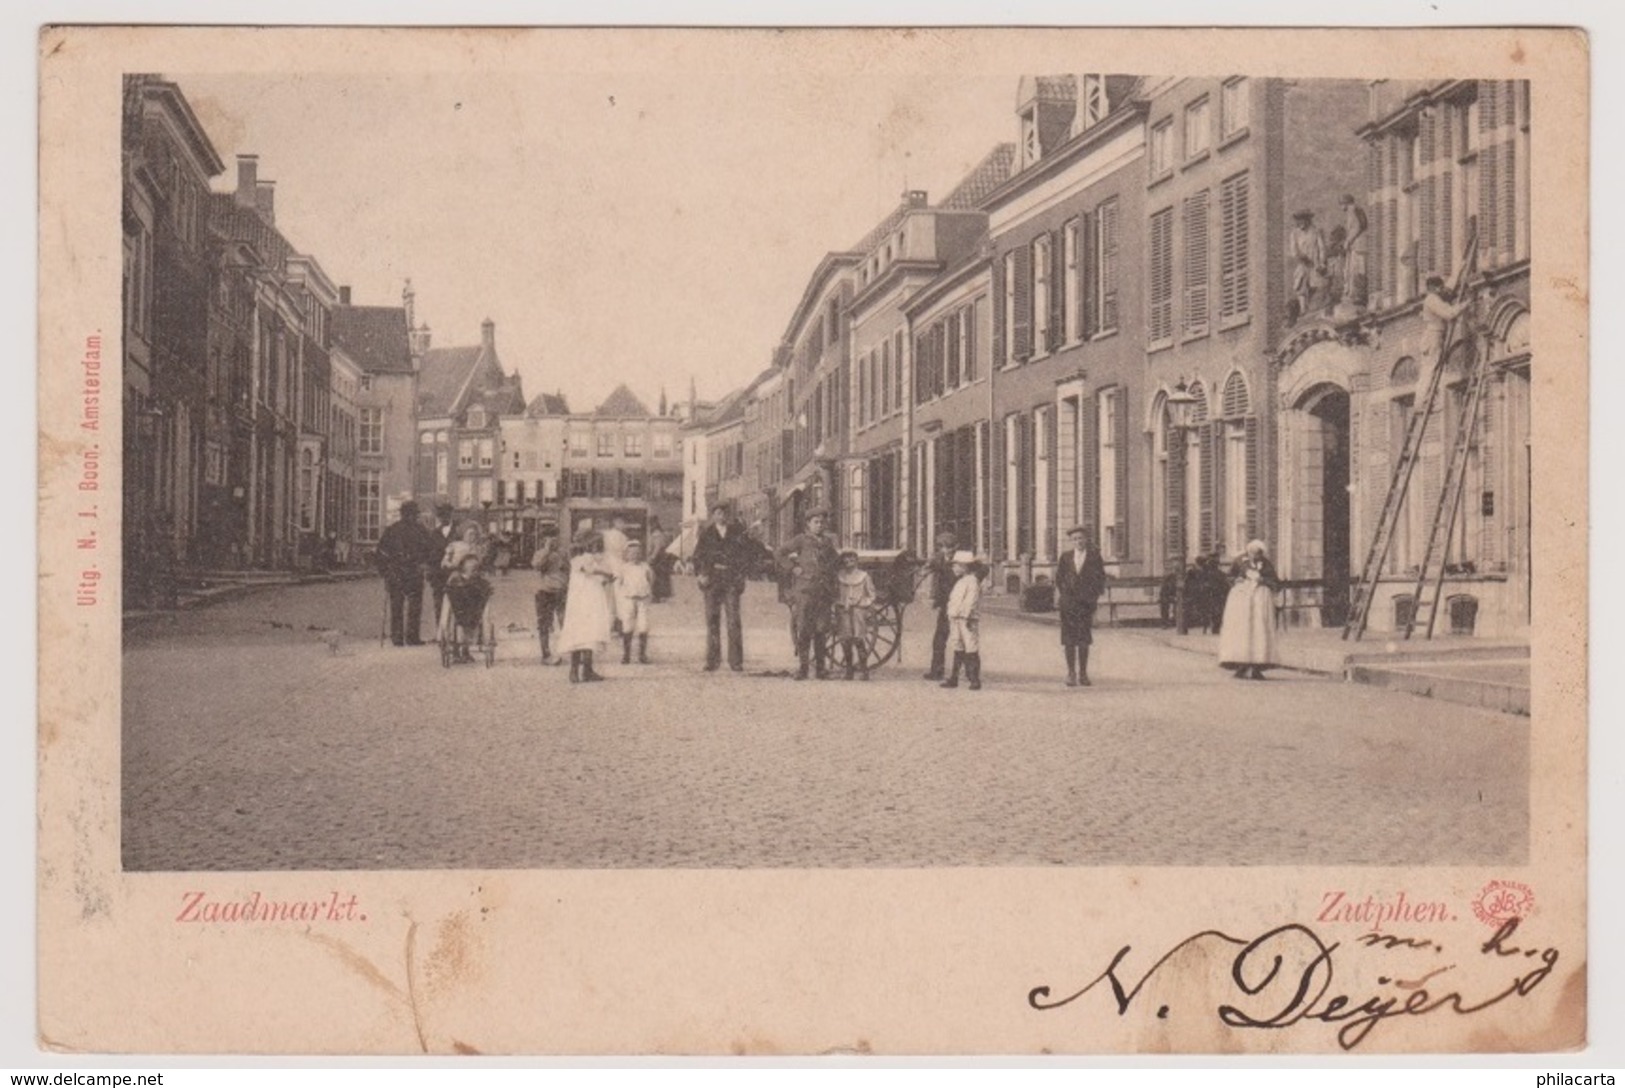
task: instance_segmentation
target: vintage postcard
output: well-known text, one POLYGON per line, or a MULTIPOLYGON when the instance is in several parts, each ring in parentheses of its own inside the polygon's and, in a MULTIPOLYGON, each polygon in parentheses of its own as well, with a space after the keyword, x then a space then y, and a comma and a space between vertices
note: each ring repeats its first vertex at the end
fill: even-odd
POLYGON ((1586 1046, 1587 40, 1568 30, 810 30, 55 27, 41 32, 39 1046, 61 1052, 664 1055, 1553 1052, 1586 1046))

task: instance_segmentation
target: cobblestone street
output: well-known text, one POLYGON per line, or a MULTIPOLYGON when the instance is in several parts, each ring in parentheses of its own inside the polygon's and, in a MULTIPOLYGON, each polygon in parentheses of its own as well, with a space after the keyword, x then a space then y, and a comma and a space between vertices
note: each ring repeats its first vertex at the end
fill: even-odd
POLYGON ((620 666, 618 649, 599 663, 608 683, 571 686, 563 668, 540 667, 530 606, 531 576, 496 579, 501 642, 495 667, 441 668, 436 649, 379 647, 382 589, 376 580, 269 590, 132 631, 123 657, 123 863, 135 870, 1131 865, 1516 864, 1528 854, 1528 720, 1299 673, 1277 672, 1268 683, 1238 683, 1209 659, 1122 629, 1097 632, 1090 689, 1066 689, 1054 628, 995 616, 984 620, 985 691, 945 691, 920 679, 928 654, 930 610, 918 604, 908 615, 904 660, 876 671, 872 682, 791 683, 788 623, 770 585, 754 583, 745 596, 747 672, 704 674, 702 614, 692 580, 678 579, 676 599, 655 609, 650 666, 620 666), (317 628, 346 631, 334 654, 317 628))

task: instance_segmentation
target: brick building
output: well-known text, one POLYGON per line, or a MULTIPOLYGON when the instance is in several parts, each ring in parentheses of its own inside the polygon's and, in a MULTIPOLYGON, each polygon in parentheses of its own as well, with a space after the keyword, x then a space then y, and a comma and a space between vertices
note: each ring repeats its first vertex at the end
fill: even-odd
POLYGON ((409 283, 403 292, 403 307, 352 305, 349 287, 340 287, 340 303, 333 315, 334 357, 353 363, 360 373, 354 397, 356 415, 354 552, 367 555, 385 527, 397 519, 400 504, 415 495, 418 434, 415 415, 419 364, 430 333, 426 328, 414 331, 411 322, 412 293, 409 283))
POLYGON ((1370 224, 1364 249, 1369 307, 1337 308, 1286 332, 1275 358, 1278 376, 1281 562, 1290 577, 1324 580, 1330 589, 1358 574, 1386 497, 1411 416, 1421 408, 1436 345, 1420 310, 1423 285, 1432 273, 1452 281, 1470 259, 1468 333, 1446 357, 1443 400, 1427 434, 1371 610, 1371 630, 1393 630, 1407 614, 1454 439, 1465 422, 1468 368, 1481 359, 1487 363, 1487 384, 1466 469, 1462 505, 1448 545, 1443 630, 1512 634, 1530 622, 1530 576, 1529 89, 1528 82, 1457 80, 1428 82, 1387 81, 1361 86, 1364 123, 1355 134, 1366 160, 1347 184, 1370 224))
POLYGON ((418 451, 414 492, 420 503, 451 504, 458 522, 470 518, 489 530, 492 524, 491 510, 497 506, 502 419, 522 417, 527 407, 518 373, 505 374, 495 345, 495 323, 488 318, 482 322, 479 345, 425 349, 422 357, 417 388, 416 421, 418 451))
MULTIPOLYGON (((1143 248, 1137 244, 1145 198, 1145 114, 1141 81, 1128 75, 1030 76, 1021 80, 1017 109, 1021 139, 1015 175, 983 202, 989 214, 992 321, 988 539, 1000 587, 1014 589, 1051 576, 1067 530, 1080 523, 1093 529, 1111 572, 1121 575, 1145 574, 1149 560, 1143 534, 1145 453, 1128 422, 1143 413, 1145 356, 1140 315, 1144 286, 1143 248)), ((965 457, 955 441, 950 456, 965 457)))
POLYGON ((123 533, 126 589, 139 597, 148 591, 139 581, 154 569, 198 562, 208 550, 200 539, 200 515, 205 505, 206 434, 210 420, 223 429, 226 417, 219 402, 210 407, 210 380, 220 378, 220 368, 210 369, 208 352, 213 258, 209 229, 209 180, 225 169, 219 155, 176 83, 154 76, 125 76, 122 120, 124 307, 124 444, 123 533))

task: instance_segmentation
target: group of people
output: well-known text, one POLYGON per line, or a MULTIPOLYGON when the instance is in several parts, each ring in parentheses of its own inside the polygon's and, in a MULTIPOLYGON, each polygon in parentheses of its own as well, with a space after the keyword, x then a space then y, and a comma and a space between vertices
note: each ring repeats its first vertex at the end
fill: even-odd
MULTIPOLYGON (((705 671, 717 671, 725 658, 736 673, 745 667, 740 601, 748 579, 767 570, 778 576, 781 601, 789 606, 798 679, 868 678, 879 593, 855 550, 839 548, 822 508, 807 512, 801 532, 773 551, 718 505, 697 539, 692 562, 703 597, 707 634, 705 671)), ((582 530, 565 547, 555 529, 544 529, 530 565, 540 579, 535 595, 536 622, 543 663, 570 662, 570 682, 601 681, 593 657, 619 639, 622 664, 649 664, 650 606, 671 596, 671 565, 662 534, 652 529, 649 556, 619 516, 604 531, 582 530)), ((448 598, 454 622, 471 631, 480 620, 493 590, 481 573, 484 557, 477 525, 465 525, 458 536, 445 510, 436 529, 422 527, 414 503, 405 503, 399 521, 380 538, 376 557, 389 593, 391 638, 395 645, 416 645, 425 579, 433 590, 437 617, 448 598)), ((1218 555, 1201 557, 1186 576, 1185 602, 1191 626, 1220 634, 1219 663, 1243 679, 1263 679, 1263 670, 1277 664, 1273 595, 1280 582, 1261 542, 1252 541, 1226 572, 1218 555)), ((924 676, 946 688, 983 688, 979 608, 986 567, 946 531, 925 567, 934 616, 931 663, 924 676)), ((1068 532, 1070 548, 1056 560, 1055 586, 1067 687, 1088 687, 1094 616, 1108 579, 1104 559, 1088 528, 1079 525, 1068 532)), ((1178 573, 1163 586, 1165 608, 1178 573)))
POLYGON ((543 663, 559 663, 568 654, 571 682, 596 682, 605 679, 594 667, 594 657, 617 639, 622 643, 622 664, 632 664, 636 645, 636 663, 647 665, 651 605, 670 596, 670 568, 661 549, 652 564, 641 542, 628 537, 626 521, 618 516, 603 532, 585 528, 574 537, 568 556, 564 553, 556 530, 544 530, 531 564, 541 579, 535 595, 536 622, 543 663))
POLYGON ((493 589, 481 573, 494 554, 476 522, 469 521, 460 527, 455 524, 451 506, 437 506, 435 527, 423 525, 418 504, 409 500, 401 505, 399 520, 385 529, 376 546, 373 559, 384 578, 388 604, 389 639, 396 646, 421 646, 421 616, 425 583, 431 590, 437 624, 449 595, 456 623, 472 630, 478 626, 493 589))

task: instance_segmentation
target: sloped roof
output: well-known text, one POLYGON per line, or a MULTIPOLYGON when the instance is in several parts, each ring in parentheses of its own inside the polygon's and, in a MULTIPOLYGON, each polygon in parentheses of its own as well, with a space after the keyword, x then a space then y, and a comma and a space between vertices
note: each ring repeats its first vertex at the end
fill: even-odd
POLYGON ((333 310, 332 329, 333 340, 366 372, 377 374, 408 374, 412 372, 409 335, 404 308, 380 306, 339 306, 333 310))
POLYGON ((562 393, 549 394, 543 393, 532 399, 525 411, 527 416, 538 417, 554 415, 559 416, 570 415, 567 401, 562 393))
POLYGON ((638 397, 630 391, 625 384, 621 384, 599 405, 594 414, 599 416, 618 417, 647 417, 651 415, 648 409, 638 397))
POLYGON ((727 425, 743 418, 745 409, 755 392, 762 384, 776 373, 776 368, 770 367, 760 373, 745 386, 729 394, 703 424, 707 430, 727 425))
POLYGON ((419 380, 418 412, 420 416, 435 418, 449 416, 454 412, 459 397, 480 361, 482 350, 480 346, 432 348, 423 354, 419 380))
POLYGON ((858 243, 851 247, 851 253, 867 254, 882 240, 894 232, 904 219, 910 210, 919 210, 919 205, 912 206, 905 201, 896 208, 879 224, 868 232, 858 243))
POLYGON ((1012 141, 997 145, 969 172, 938 206, 945 209, 976 209, 983 199, 1011 176, 1016 153, 1016 146, 1012 141))
POLYGON ((209 198, 209 227, 215 233, 226 240, 247 242, 258 250, 267 267, 280 269, 294 252, 293 247, 275 227, 265 223, 257 211, 239 204, 232 193, 210 193, 209 198))

